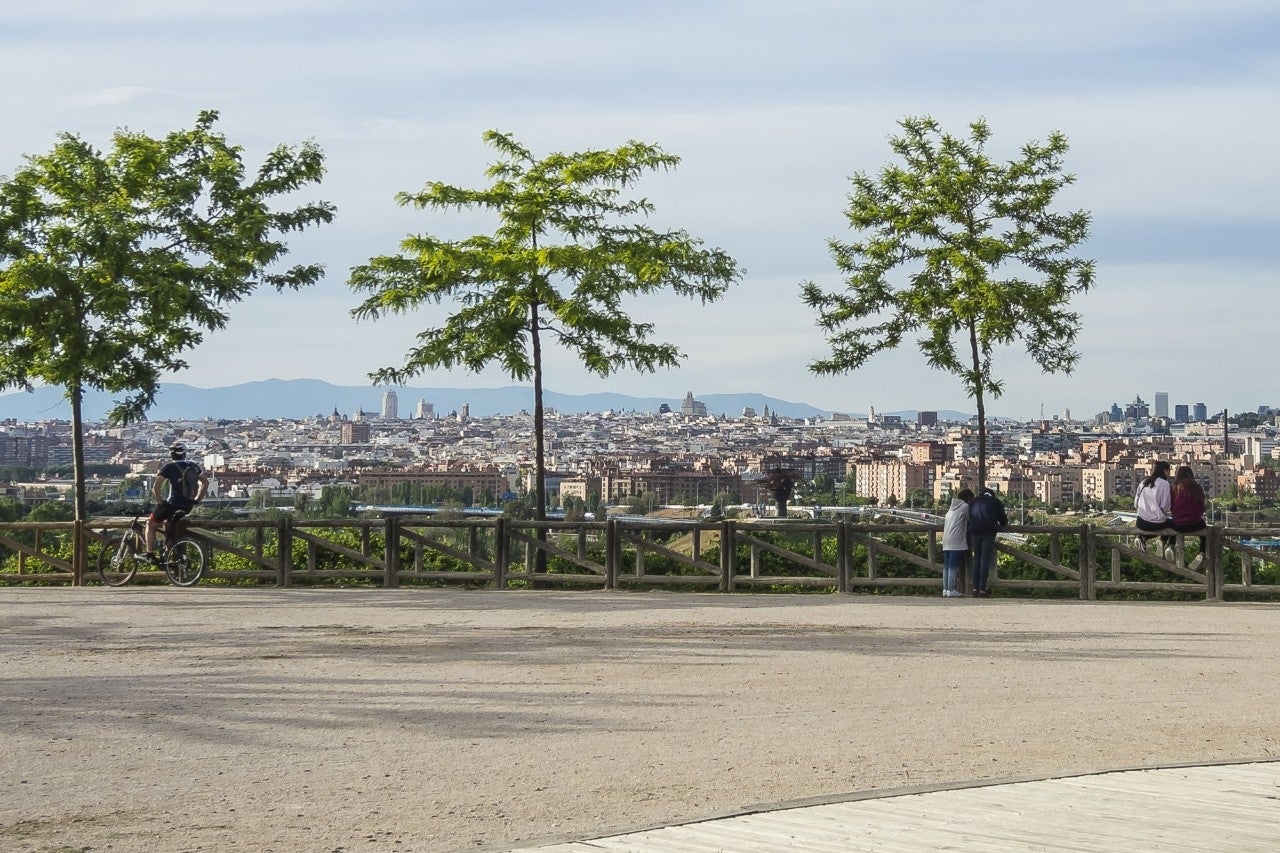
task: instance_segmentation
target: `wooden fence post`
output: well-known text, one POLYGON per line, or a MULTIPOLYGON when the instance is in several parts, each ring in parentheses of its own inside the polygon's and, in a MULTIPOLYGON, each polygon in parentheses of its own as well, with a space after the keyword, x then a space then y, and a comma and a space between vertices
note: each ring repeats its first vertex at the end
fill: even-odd
POLYGON ((399 574, 399 531, 398 516, 393 514, 385 517, 384 522, 384 588, 398 588, 399 574))
POLYGON ((78 518, 73 524, 73 560, 72 564, 73 574, 72 582, 73 586, 83 586, 85 582, 86 567, 88 559, 87 546, 87 538, 85 534, 84 521, 78 518))
POLYGON ((721 587, 726 592, 733 592, 736 588, 737 561, 736 556, 736 522, 726 519, 721 522, 720 560, 721 564, 721 587))
POLYGON ((507 525, 508 518, 500 516, 496 520, 495 525, 494 584, 496 589, 502 590, 507 588, 507 578, 509 558, 509 549, 507 525))
POLYGON ((726 593, 732 591, 732 582, 728 549, 731 548, 732 534, 730 523, 727 519, 721 519, 719 526, 719 552, 718 556, 719 570, 718 591, 726 593))
POLYGON ((278 523, 277 540, 278 555, 277 586, 281 588, 291 587, 292 561, 292 516, 285 514, 278 523))
POLYGON ((1206 548, 1207 552, 1205 569, 1206 577, 1206 599, 1210 601, 1223 601, 1224 569, 1223 526, 1218 525, 1212 525, 1206 531, 1206 548))
POLYGON ((621 550, 618 534, 618 519, 607 519, 605 523, 605 545, 604 549, 605 561, 605 588, 609 590, 617 590, 619 579, 619 566, 621 550))
POLYGON ((1096 600, 1095 576, 1094 567, 1097 549, 1092 525, 1086 523, 1079 526, 1078 563, 1078 569, 1080 577, 1080 599, 1089 601, 1096 600))
POLYGON ((852 560, 849 545, 849 522, 846 518, 837 521, 836 542, 837 592, 847 594, 851 592, 850 571, 852 560))

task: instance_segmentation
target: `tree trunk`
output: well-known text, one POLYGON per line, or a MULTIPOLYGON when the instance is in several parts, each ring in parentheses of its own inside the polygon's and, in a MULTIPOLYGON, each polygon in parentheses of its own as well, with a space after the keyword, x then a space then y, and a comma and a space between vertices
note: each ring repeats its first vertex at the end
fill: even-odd
POLYGON ((69 387, 69 395, 71 407, 71 432, 73 456, 74 504, 75 520, 83 522, 87 519, 86 477, 85 472, 83 434, 82 406, 83 392, 81 386, 76 382, 69 387))
POLYGON ((72 416, 71 427, 73 455, 74 507, 75 519, 72 537, 72 563, 73 585, 81 585, 84 581, 85 569, 87 561, 87 551, 84 533, 87 516, 86 478, 84 456, 82 405, 83 393, 82 386, 77 381, 68 387, 72 416))
POLYGON ((971 319, 968 323, 973 369, 973 392, 977 410, 978 426, 978 482, 974 491, 979 494, 986 485, 986 476, 987 472, 986 457, 987 449, 984 392, 984 386, 976 328, 976 321, 971 319))
MULTIPOLYGON (((535 300, 531 305, 531 347, 533 366, 534 400, 535 465, 534 480, 534 518, 538 521, 546 521, 544 416, 541 349, 539 331, 539 319, 538 304, 535 300)), ((546 573, 546 551, 539 547, 535 559, 535 572, 546 573)), ((540 527, 535 535, 541 543, 546 540, 546 530, 540 527)))
POLYGON ((531 306, 531 344, 533 365, 535 456, 534 499, 535 518, 540 521, 546 520, 544 419, 541 352, 538 325, 539 316, 537 303, 531 306))

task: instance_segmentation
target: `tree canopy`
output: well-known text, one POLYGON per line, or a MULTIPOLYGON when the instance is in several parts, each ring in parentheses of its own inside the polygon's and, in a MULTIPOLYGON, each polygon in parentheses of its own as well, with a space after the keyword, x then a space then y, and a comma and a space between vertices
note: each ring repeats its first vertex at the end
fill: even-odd
POLYGON ((995 348, 1021 341, 1042 372, 1071 372, 1080 355, 1073 349, 1081 317, 1070 308, 1070 298, 1094 284, 1094 263, 1070 254, 1087 236, 1090 218, 1085 211, 1057 213, 1050 209, 1060 190, 1075 180, 1062 170, 1068 139, 1054 131, 1045 143, 1026 142, 1017 158, 1000 164, 985 152, 991 132, 984 119, 971 123, 967 140, 944 132, 932 117, 908 117, 899 122, 902 132, 890 140, 890 148, 901 162, 885 166, 877 176, 855 172, 846 215, 856 236, 850 240, 830 239, 829 248, 846 285, 844 292, 828 292, 813 282, 802 283, 802 299, 814 309, 832 352, 809 365, 816 374, 844 373, 864 366, 876 353, 897 347, 908 334, 920 332, 919 346, 931 367, 958 375, 977 408, 979 427, 979 481, 986 481, 986 396, 997 398, 1004 390, 991 365, 995 348))
POLYGON ((323 176, 323 154, 312 142, 274 148, 253 175, 246 175, 241 150, 215 131, 217 112, 201 112, 194 127, 157 138, 125 129, 115 132, 111 150, 104 154, 73 133, 62 133, 50 153, 28 157, 11 178, 0 178, 0 388, 32 386, 39 383, 64 387, 71 405, 77 485, 77 519, 84 513, 81 399, 86 388, 121 394, 109 417, 119 424, 141 419, 154 401, 162 375, 188 366, 182 355, 202 341, 204 332, 225 327, 229 308, 261 285, 290 290, 316 282, 323 271, 318 264, 275 267, 288 251, 282 235, 333 219, 333 206, 316 201, 277 211, 268 205, 273 198, 293 194, 323 176))
POLYGON ((451 300, 452 313, 437 326, 420 333, 404 364, 370 374, 375 383, 398 384, 428 369, 462 367, 477 372, 494 362, 515 380, 534 382, 535 517, 544 519, 546 503, 542 396, 544 335, 579 357, 588 370, 603 377, 626 367, 646 372, 677 366, 683 357, 674 344, 653 340, 654 324, 634 321, 625 311, 624 298, 666 290, 706 302, 718 299, 742 273, 733 259, 719 249, 709 249, 682 230, 655 230, 641 220, 654 209, 646 199, 627 199, 622 193, 648 171, 672 169, 680 160, 654 145, 633 141, 615 149, 550 154, 540 160, 509 134, 489 130, 483 138, 498 154, 486 173, 490 186, 473 190, 432 181, 419 193, 400 193, 398 203, 420 209, 479 210, 497 214, 495 231, 453 241, 423 234, 406 237, 396 255, 376 257, 352 270, 348 285, 369 295, 352 313, 356 318, 373 319, 451 300))

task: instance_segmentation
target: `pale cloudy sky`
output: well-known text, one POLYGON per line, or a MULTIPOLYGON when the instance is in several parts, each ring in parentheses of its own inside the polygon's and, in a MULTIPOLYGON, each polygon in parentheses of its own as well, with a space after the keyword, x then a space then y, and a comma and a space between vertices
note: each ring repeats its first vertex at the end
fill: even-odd
MULTIPOLYGON (((1273 0, 865 0, 698 0, 497 2, 493 0, 3 0, 0 11, 0 175, 54 144, 57 132, 71 130, 104 149, 119 126, 158 135, 190 126, 202 108, 221 111, 220 131, 244 147, 251 169, 273 145, 313 139, 326 151, 329 175, 311 195, 337 204, 336 223, 292 241, 292 262, 321 261, 329 272, 323 284, 299 294, 260 293, 234 309, 230 326, 190 353, 190 369, 169 379, 207 388, 278 376, 360 385, 375 368, 400 363, 416 332, 441 322, 444 308, 375 323, 352 321, 347 270, 374 255, 393 253, 409 232, 461 237, 488 224, 456 215, 399 210, 392 197, 434 179, 479 187, 492 152, 480 142, 486 128, 510 132, 539 154, 615 146, 635 137, 683 157, 680 168, 642 183, 658 225, 677 226, 735 256, 748 273, 724 302, 705 307, 668 298, 645 299, 631 311, 688 355, 680 370, 597 378, 566 353, 552 355, 546 386, 570 394, 604 390, 663 397, 751 391, 839 411, 973 408, 955 377, 930 370, 913 341, 844 377, 815 377, 806 366, 825 349, 812 312, 798 299, 801 280, 839 284, 826 240, 848 233, 843 210, 853 171, 875 172, 891 158, 886 142, 902 116, 930 114, 959 135, 974 118, 986 117, 995 133, 988 150, 1010 158, 1024 142, 1060 129, 1072 142, 1066 165, 1077 177, 1060 207, 1092 211, 1093 233, 1081 253, 1098 261, 1097 287, 1074 303, 1083 316, 1080 365, 1073 376, 1041 375, 1020 347, 997 353, 996 370, 1007 390, 987 411, 1009 416, 1088 415, 1139 396, 1241 411, 1280 403, 1273 358, 1280 272, 1278 134, 1280 127, 1280 5, 1273 0)), ((501 372, 426 374, 413 384, 438 387, 511 385, 501 372)))

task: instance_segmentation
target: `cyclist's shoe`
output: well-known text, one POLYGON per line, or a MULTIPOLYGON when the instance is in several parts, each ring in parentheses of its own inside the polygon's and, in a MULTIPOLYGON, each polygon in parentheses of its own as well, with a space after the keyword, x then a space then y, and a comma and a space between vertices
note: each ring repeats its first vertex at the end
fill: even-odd
POLYGON ((154 566, 155 565, 159 565, 159 560, 154 552, 148 552, 144 555, 144 559, 150 564, 154 566))

